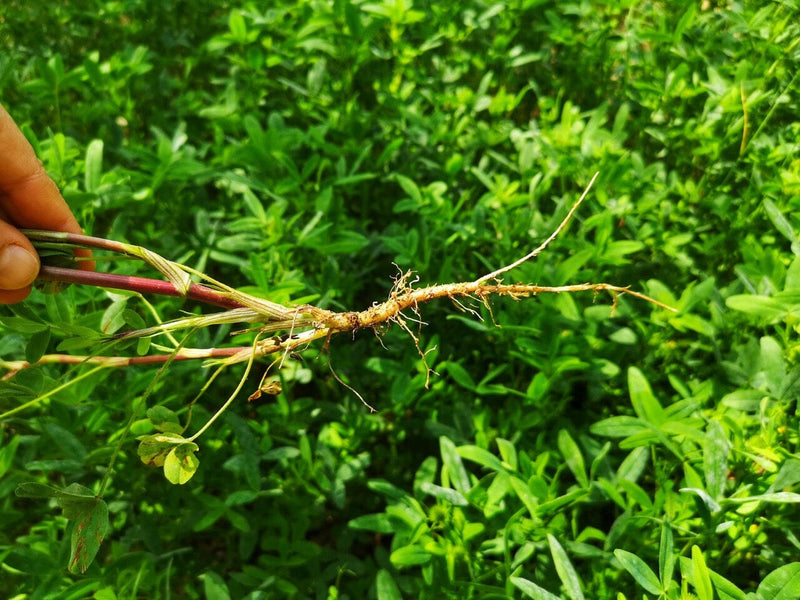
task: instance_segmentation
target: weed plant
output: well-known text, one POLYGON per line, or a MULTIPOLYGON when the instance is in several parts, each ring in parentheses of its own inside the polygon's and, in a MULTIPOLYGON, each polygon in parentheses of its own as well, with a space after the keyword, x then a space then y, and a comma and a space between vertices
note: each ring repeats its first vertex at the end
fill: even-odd
MULTIPOLYGON (((273 394, 254 397, 268 363, 254 363, 240 395, 204 436, 194 478, 177 487, 142 462, 133 437, 167 435, 188 422, 195 432, 236 389, 243 370, 227 368, 192 402, 213 371, 198 360, 116 369, 50 363, 20 370, 0 385, 0 442, 0 597, 22 598, 332 598, 624 598, 788 600, 800 597, 797 317, 800 294, 798 74, 800 35, 798 2, 463 2, 303 0, 291 2, 132 0, 38 3, 5 0, 0 8, 0 99, 21 125, 89 234, 144 247, 268 302, 348 312, 387 298, 397 274, 412 270, 424 284, 474 280, 527 254, 554 231, 594 172, 600 173, 585 202, 555 244, 504 278, 546 286, 605 281, 637 289, 678 310, 677 314, 622 296, 558 294, 469 305, 474 314, 443 303, 424 306, 415 333, 424 360, 403 328, 331 338, 329 346, 285 358, 273 394), (72 564, 74 532, 84 523, 105 537, 92 560, 72 564), (107 526, 95 497, 102 487, 107 526)), ((9 365, 55 353, 146 355, 158 340, 96 344, 99 333, 110 335, 203 311, 196 302, 74 284, 57 294, 35 292, 24 304, 1 308, 0 360, 9 365)), ((194 332, 192 347, 250 346, 256 334, 225 324, 194 332)), ((97 267, 121 275, 149 275, 136 260, 97 267)))

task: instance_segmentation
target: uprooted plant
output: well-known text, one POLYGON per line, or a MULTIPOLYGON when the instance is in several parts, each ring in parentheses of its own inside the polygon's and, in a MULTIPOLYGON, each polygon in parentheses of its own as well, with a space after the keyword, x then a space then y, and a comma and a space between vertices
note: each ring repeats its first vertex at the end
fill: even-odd
MULTIPOLYGON (((615 299, 624 293, 668 310, 672 308, 627 287, 603 283, 585 283, 552 287, 526 283, 503 283, 501 276, 538 255, 561 233, 590 190, 597 173, 553 233, 534 250, 514 262, 471 281, 416 287, 412 271, 399 272, 388 298, 360 311, 336 312, 310 305, 287 306, 240 292, 189 267, 168 260, 144 248, 106 239, 58 232, 25 231, 45 260, 38 279, 49 285, 74 283, 151 294, 182 297, 225 309, 211 314, 185 317, 73 343, 72 349, 101 342, 104 349, 126 340, 139 339, 140 345, 136 356, 105 354, 44 354, 31 361, 0 361, 8 380, 24 368, 49 363, 92 365, 92 369, 41 395, 0 414, 1 420, 46 400, 65 388, 102 369, 156 363, 162 366, 137 404, 143 406, 157 381, 173 361, 204 359, 206 365, 216 369, 191 403, 188 420, 181 425, 174 413, 161 406, 147 411, 157 433, 139 437, 138 457, 147 465, 161 467, 170 483, 185 484, 198 468, 196 441, 240 394, 254 361, 274 354, 264 377, 250 397, 280 393, 280 384, 272 369, 279 370, 286 358, 306 350, 315 340, 323 340, 323 350, 333 335, 370 328, 380 334, 383 328, 395 323, 411 337, 424 363, 426 356, 408 322, 417 321, 421 304, 448 297, 460 310, 478 314, 463 301, 475 300, 488 307, 491 296, 507 296, 517 299, 543 293, 607 292, 615 299), (165 281, 74 269, 73 249, 77 248, 107 251, 143 261, 164 275, 165 281), (246 363, 238 385, 210 419, 191 435, 185 435, 191 421, 191 408, 222 370, 236 363, 246 363), (190 336, 201 327, 240 323, 256 334, 251 345, 207 348, 186 347, 190 336), (181 330, 187 333, 180 342, 174 335, 181 330), (152 341, 161 337, 167 341, 159 343, 152 341), (143 354, 153 348, 157 353, 143 354)), ((70 570, 86 570, 97 550, 108 522, 107 509, 101 498, 114 468, 114 462, 139 411, 134 409, 123 435, 118 439, 102 481, 95 492, 75 483, 63 489, 37 483, 21 484, 16 492, 23 497, 54 498, 74 524, 70 570)))

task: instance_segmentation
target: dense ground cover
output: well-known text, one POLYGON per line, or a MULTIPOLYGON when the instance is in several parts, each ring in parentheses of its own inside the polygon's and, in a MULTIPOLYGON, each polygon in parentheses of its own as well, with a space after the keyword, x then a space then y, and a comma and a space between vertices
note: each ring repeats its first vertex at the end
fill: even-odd
MULTIPOLYGON (((35 3, 5 0, 0 11, 0 99, 23 127, 88 233, 138 244, 275 302, 311 303, 336 310, 361 309, 386 297, 399 270, 413 269, 423 283, 469 280, 522 256, 553 231, 596 170, 601 174, 572 224, 545 253, 506 277, 546 285, 602 281, 638 288, 679 309, 677 315, 627 297, 558 295, 472 306, 484 320, 447 303, 424 306, 418 341, 434 374, 427 389, 424 362, 407 333, 398 328, 330 341, 285 362, 280 395, 248 402, 246 391, 200 441, 200 469, 186 485, 174 486, 139 460, 133 438, 123 444, 104 494, 111 525, 97 556, 84 574, 67 571, 72 527, 55 501, 16 497, 19 483, 78 484, 96 492, 129 417, 136 436, 155 432, 159 405, 186 422, 189 404, 211 372, 200 363, 174 363, 146 399, 149 419, 139 402, 158 370, 141 366, 118 370, 46 365, 23 370, 0 386, 0 414, 82 376, 80 382, 0 420, 0 596, 20 598, 553 598, 797 598, 800 593, 797 319, 800 269, 797 208, 800 203, 799 110, 800 21, 796 2, 605 3, 523 0, 508 3, 314 0, 279 3, 162 0, 35 3), (373 415, 339 378, 379 410, 373 415)), ((196 304, 72 286, 57 295, 35 293, 25 304, 1 309, 3 362, 74 348, 74 337, 200 311, 196 304)), ((218 377, 193 410, 192 423, 202 424, 236 386, 243 369, 231 368, 218 377)), ((199 330, 191 345, 247 344, 253 336, 228 326, 199 330)), ((120 273, 146 272, 130 261, 99 266, 120 273)), ((244 387, 253 392, 265 367, 259 365, 244 387)), ((136 345, 113 350, 135 355, 136 345)))

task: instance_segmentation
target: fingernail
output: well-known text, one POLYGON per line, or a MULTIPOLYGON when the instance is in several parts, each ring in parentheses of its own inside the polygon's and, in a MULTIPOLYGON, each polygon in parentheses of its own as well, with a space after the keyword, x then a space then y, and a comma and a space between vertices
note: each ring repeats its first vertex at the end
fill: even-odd
POLYGON ((32 283, 38 274, 39 268, 39 261, 37 257, 27 250, 17 245, 11 244, 0 250, 0 289, 11 290, 15 290, 23 288, 32 283))

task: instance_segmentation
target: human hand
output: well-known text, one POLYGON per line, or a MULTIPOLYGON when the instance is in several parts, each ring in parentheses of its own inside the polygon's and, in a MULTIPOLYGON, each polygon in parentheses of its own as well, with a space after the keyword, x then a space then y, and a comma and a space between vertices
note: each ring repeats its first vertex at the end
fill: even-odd
MULTIPOLYGON (((16 227, 22 227, 74 233, 81 233, 81 228, 53 181, 48 175, 33 149, 4 107, 0 103, 0 304, 8 304, 22 301, 30 292, 32 283, 38 274, 40 264, 38 255, 32 244, 16 227)), ((79 261, 80 268, 93 270, 95 264, 91 261, 79 261)), ((84 257, 92 256, 87 250, 77 250, 76 255, 84 257)))

